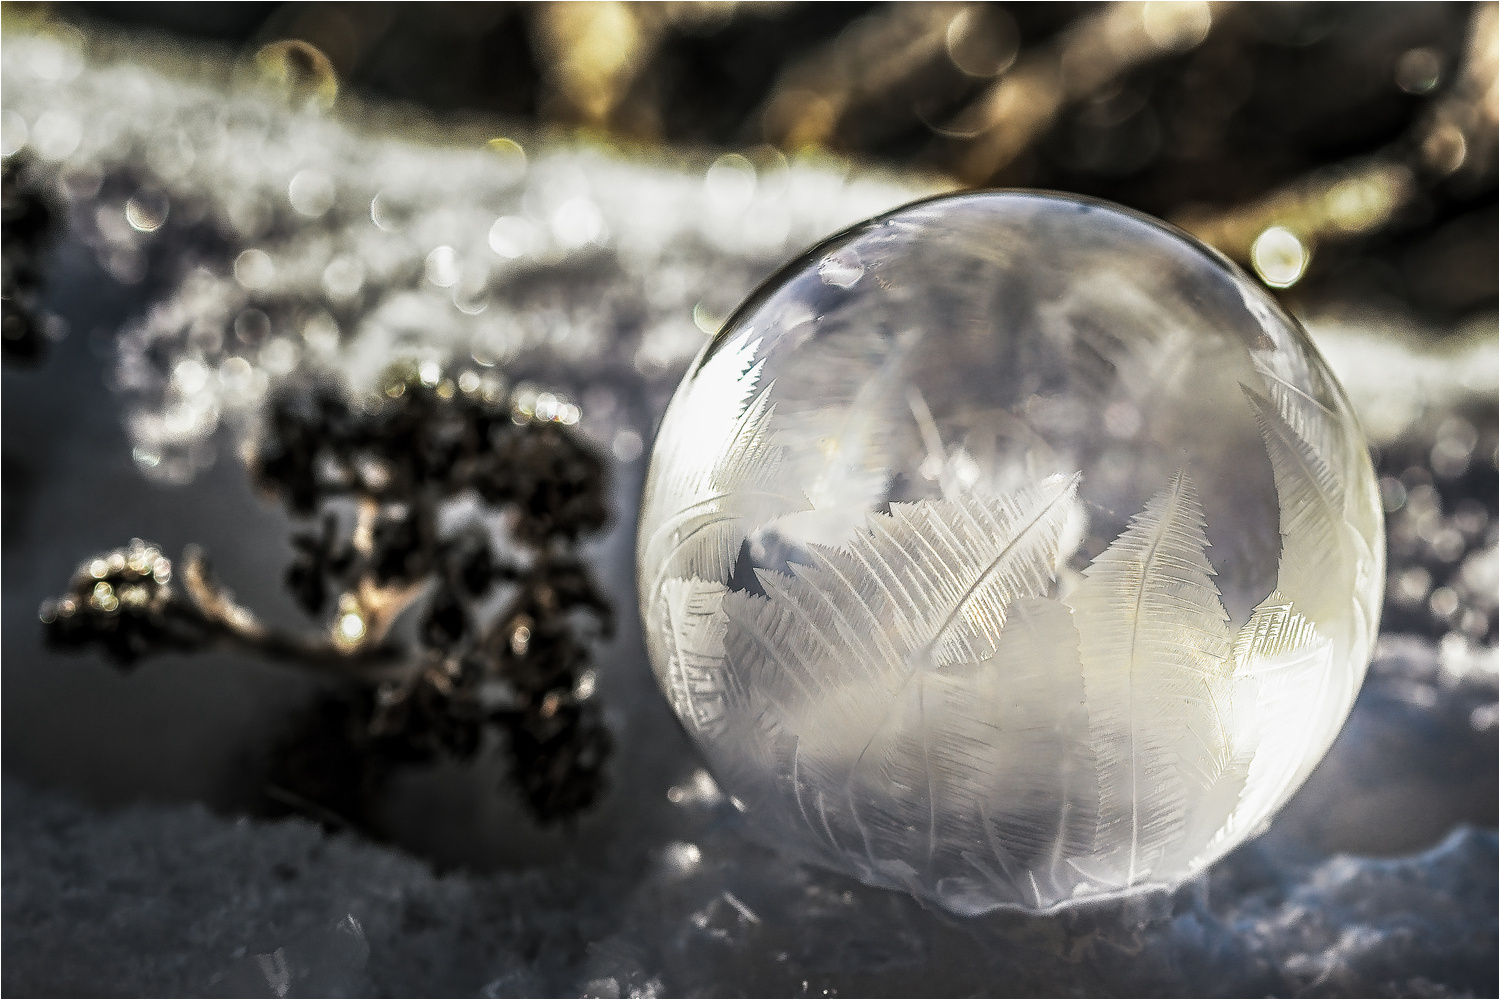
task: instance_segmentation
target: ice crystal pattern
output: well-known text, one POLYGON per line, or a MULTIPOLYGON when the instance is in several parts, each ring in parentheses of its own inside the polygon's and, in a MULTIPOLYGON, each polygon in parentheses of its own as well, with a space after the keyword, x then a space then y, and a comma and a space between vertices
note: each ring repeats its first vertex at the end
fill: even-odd
MULTIPOLYGON (((946 207, 923 204, 847 235, 840 270, 803 261, 709 347, 678 390, 658 435, 638 533, 640 600, 654 666, 673 707, 751 823, 793 854, 970 914, 1005 906, 1035 909, 1184 880, 1263 827, 1319 761, 1353 702, 1374 640, 1383 554, 1367 456, 1335 385, 1275 306, 1242 289, 1257 335, 1238 353, 1187 325, 1133 334, 1068 312, 1098 309, 1097 286, 1038 308, 1056 332, 1079 328, 1090 352, 1069 374, 1086 383, 1110 432, 1101 445, 1054 432, 1044 394, 1007 410, 948 391, 921 349, 956 341, 845 297, 819 311, 798 308, 837 270, 841 297, 876 260, 923 253, 924 243, 890 250, 891 231, 946 207), (1233 390, 1208 403, 1170 398, 1193 380, 1198 356, 1234 375, 1233 390), (1204 425, 1245 454, 1214 459, 1194 437, 1204 425)), ((1064 199, 1021 199, 991 214, 1063 226, 1046 213, 1064 199)), ((1048 359, 1019 336, 1006 357, 1048 359)), ((1139 311, 1161 295, 1115 295, 1139 311)), ((889 265, 876 307, 904 273, 889 265)), ((1244 281, 1215 262, 1212 274, 1244 281)))

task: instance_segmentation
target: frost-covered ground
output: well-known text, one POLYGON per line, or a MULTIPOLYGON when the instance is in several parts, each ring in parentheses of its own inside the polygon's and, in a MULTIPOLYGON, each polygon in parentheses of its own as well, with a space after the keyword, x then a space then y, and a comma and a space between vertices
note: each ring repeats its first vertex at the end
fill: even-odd
MULTIPOLYGON (((1461 610, 1495 617, 1494 513, 1474 529, 1408 481, 1391 524, 1411 528, 1410 551, 1452 567, 1453 630, 1386 636, 1348 726, 1324 763, 1270 830, 1179 891, 1040 917, 1006 914, 959 922, 902 897, 788 863, 744 839, 656 690, 631 618, 633 514, 652 424, 687 359, 737 299, 780 262, 836 227, 931 190, 926 181, 868 177, 837 163, 727 157, 648 162, 594 149, 524 141, 527 159, 464 126, 446 148, 283 108, 203 71, 189 84, 62 40, 8 38, 1 65, 7 150, 24 141, 67 194, 71 229, 56 253, 49 303, 71 330, 41 371, 4 373, 3 884, 0 985, 7 994, 517 995, 1154 994, 1494 995, 1497 989, 1495 648, 1463 631, 1461 610), (310 681, 270 665, 211 657, 159 659, 123 676, 102 662, 41 651, 34 610, 83 556, 141 534, 168 547, 202 541, 245 603, 292 623, 298 615, 277 581, 290 556, 285 515, 252 493, 233 451, 265 388, 297 365, 323 364, 363 374, 401 356, 472 359, 568 389, 583 406, 582 429, 619 458, 615 527, 594 552, 627 627, 600 656, 600 694, 617 741, 609 797, 571 829, 535 829, 491 766, 413 772, 392 789, 383 821, 395 847, 324 833, 307 822, 240 820, 271 741, 314 690, 310 681)), ((1359 316, 1313 324, 1380 446, 1451 459, 1444 442, 1468 442, 1465 462, 1494 462, 1468 435, 1495 422, 1494 319, 1431 350, 1359 316)), ((1393 549, 1393 581, 1417 587, 1416 558, 1393 549)))

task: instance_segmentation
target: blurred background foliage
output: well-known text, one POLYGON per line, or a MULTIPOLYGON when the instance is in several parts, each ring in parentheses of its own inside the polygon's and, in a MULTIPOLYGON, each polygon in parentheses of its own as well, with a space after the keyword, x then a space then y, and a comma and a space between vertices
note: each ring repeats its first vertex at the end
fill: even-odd
POLYGON ((1035 186, 1099 196, 1175 221, 1253 269, 1298 307, 1355 302, 1363 308, 1393 310, 1430 329, 1493 310, 1496 299, 1497 20, 1495 3, 838 3, 603 3, 69 3, 5 7, 6 20, 45 19, 228 46, 261 72, 304 88, 320 102, 353 93, 363 100, 414 106, 426 118, 495 117, 540 134, 579 134, 632 151, 661 148, 735 150, 757 157, 813 149, 854 161, 945 176, 964 186, 1035 186))

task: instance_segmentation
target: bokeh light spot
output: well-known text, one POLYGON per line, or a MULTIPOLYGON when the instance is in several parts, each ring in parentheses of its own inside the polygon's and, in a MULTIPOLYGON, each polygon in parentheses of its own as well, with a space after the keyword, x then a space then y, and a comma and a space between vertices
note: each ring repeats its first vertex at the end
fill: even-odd
POLYGON ((1274 226, 1262 232, 1251 246, 1251 262, 1256 272, 1267 285, 1278 288, 1285 288, 1293 285, 1304 275, 1309 259, 1309 253, 1299 238, 1287 228, 1274 226))

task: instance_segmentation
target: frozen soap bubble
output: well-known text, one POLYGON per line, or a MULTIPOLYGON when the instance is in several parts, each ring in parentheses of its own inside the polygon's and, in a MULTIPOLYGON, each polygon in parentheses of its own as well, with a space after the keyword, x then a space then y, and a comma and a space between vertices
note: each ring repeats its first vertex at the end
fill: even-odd
POLYGON ((639 597, 657 680, 724 787, 766 836, 799 856, 969 915, 1006 905, 1033 909, 1185 879, 1263 828, 1328 750, 1361 684, 1377 627, 1384 563, 1380 498, 1362 438, 1344 394, 1302 330, 1258 285, 1220 256, 1156 221, 1100 203, 1031 193, 975 193, 922 202, 852 228, 785 269, 750 298, 694 363, 666 412, 653 452, 638 537, 639 597))

